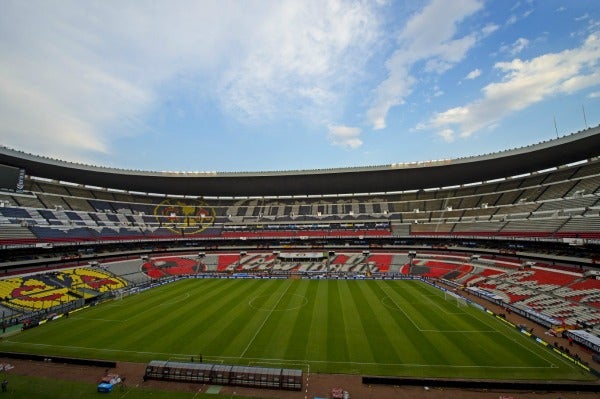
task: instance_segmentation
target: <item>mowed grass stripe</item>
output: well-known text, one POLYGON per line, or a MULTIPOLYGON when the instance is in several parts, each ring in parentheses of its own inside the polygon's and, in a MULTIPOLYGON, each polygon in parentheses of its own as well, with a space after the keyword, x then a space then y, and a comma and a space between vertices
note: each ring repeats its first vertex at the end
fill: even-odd
MULTIPOLYGON (((545 367, 551 367, 552 363, 540 355, 538 350, 534 352, 521 345, 518 340, 530 340, 524 336, 511 334, 512 338, 508 338, 503 332, 506 326, 491 326, 482 321, 481 317, 486 316, 474 307, 458 307, 455 300, 445 300, 441 292, 423 283, 423 288, 433 293, 428 298, 433 302, 437 302, 437 308, 450 307, 449 311, 446 315, 448 320, 452 320, 459 335, 463 334, 471 345, 466 346, 467 349, 477 349, 471 351, 482 355, 477 357, 477 364, 483 365, 512 366, 524 366, 533 360, 536 366, 545 367), (532 356, 528 359, 523 359, 522 350, 529 350, 532 356), (452 314, 452 307, 462 310, 452 314), (501 345, 497 345, 499 341, 503 341, 501 345)), ((498 323, 497 319, 491 321, 498 323)))
POLYGON ((439 348, 442 358, 440 364, 467 366, 486 365, 490 362, 495 362, 494 353, 483 351, 478 344, 487 337, 498 335, 491 329, 479 330, 477 325, 472 325, 472 318, 466 317, 469 307, 458 307, 456 300, 446 300, 440 292, 425 284, 420 283, 414 290, 408 290, 414 300, 415 308, 421 312, 428 312, 431 329, 422 331, 423 335, 428 338, 429 342, 439 348), (420 291, 415 290, 419 287, 420 291), (423 301, 419 304, 418 300, 423 301))
MULTIPOLYGON (((124 314, 129 315, 128 306, 108 306, 117 303, 113 302, 106 305, 102 305, 74 313, 69 319, 63 319, 58 322, 47 323, 43 328, 29 330, 14 338, 26 343, 22 345, 27 349, 27 344, 34 344, 30 350, 36 353, 43 353, 73 356, 83 356, 79 347, 88 347, 95 348, 112 347, 131 335, 125 322, 118 319, 124 314), (35 346, 39 342, 49 346, 35 346), (104 317, 109 321, 102 321, 104 317), (69 348, 72 344, 75 348, 69 348)), ((120 302, 129 303, 132 307, 142 309, 139 299, 150 295, 146 292, 135 296, 127 298, 120 302)), ((164 286, 157 289, 157 297, 166 295, 173 296, 179 296, 178 290, 168 290, 164 286)), ((91 351, 91 356, 99 357, 108 355, 99 351, 91 351)))
MULTIPOLYGON (((531 365, 529 357, 522 356, 522 348, 515 349, 514 342, 507 342, 503 345, 497 345, 498 341, 504 338, 494 327, 487 326, 484 330, 479 330, 483 323, 475 323, 475 329, 471 323, 472 317, 464 317, 467 313, 487 317, 475 308, 459 308, 455 309, 464 309, 463 318, 459 312, 455 313, 450 312, 445 314, 448 320, 453 320, 453 325, 441 321, 438 326, 433 323, 440 319, 439 314, 432 313, 430 329, 421 331, 423 338, 427 340, 429 345, 440 348, 438 361, 442 364, 467 367, 472 366, 479 366, 483 370, 475 372, 469 369, 454 372, 461 376, 470 376, 481 372, 487 375, 490 373, 484 367, 516 367, 528 365, 535 367, 550 367, 550 363, 546 362, 539 364, 531 365)), ((429 291, 436 296, 425 295, 421 297, 438 302, 435 307, 438 311, 442 308, 457 302, 445 301, 441 295, 437 296, 437 291, 425 284, 418 282, 413 282, 404 292, 411 299, 403 311, 410 312, 412 308, 416 313, 425 311, 418 302, 418 296, 413 288, 421 288, 425 291, 429 291)), ((410 314, 413 320, 419 319, 416 314, 410 314)))
MULTIPOLYGON (((216 326, 213 322, 207 323, 204 336, 208 353, 230 357, 240 357, 247 348, 251 340, 264 321, 265 316, 264 312, 258 312, 247 305, 257 298, 271 295, 272 291, 278 287, 278 281, 272 280, 267 281, 251 280, 253 284, 249 284, 243 294, 239 294, 233 290, 228 291, 225 297, 227 301, 215 307, 215 314, 216 326)), ((241 280, 233 280, 245 287, 247 281, 241 280)))
MULTIPOLYGON (((435 341, 431 339, 420 330, 419 325, 414 321, 421 318, 416 309, 408 303, 413 300, 410 287, 419 283, 412 281, 407 281, 408 284, 400 284, 395 281, 384 281, 384 286, 387 286, 384 291, 390 298, 391 302, 397 306, 399 312, 403 314, 408 322, 405 323, 404 330, 411 344, 416 350, 411 358, 404 357, 400 363, 404 363, 412 365, 433 365, 446 364, 446 357, 444 353, 444 349, 437 346, 435 341)), ((417 371, 417 375, 424 375, 425 371, 417 371)))
MULTIPOLYGON (((505 368, 507 376, 514 378, 523 378, 524 374, 536 368, 540 369, 556 367, 550 358, 554 357, 552 353, 533 350, 529 347, 531 343, 529 338, 510 330, 510 334, 505 334, 506 326, 494 319, 490 318, 475 308, 471 307, 456 308, 464 311, 463 317, 456 318, 460 313, 453 313, 452 307, 447 315, 449 319, 453 319, 457 329, 457 333, 439 333, 444 335, 457 334, 460 342, 460 338, 464 338, 462 352, 473 360, 473 365, 477 365, 481 369, 474 373, 468 370, 459 374, 465 376, 477 375, 483 373, 484 377, 492 377, 495 373, 494 368, 505 368), (491 325, 480 319, 483 317, 495 326, 491 325), (524 356, 523 350, 528 352, 528 356, 524 356)), ((428 298, 437 302, 437 308, 441 308, 456 305, 456 301, 446 300, 441 292, 427 285, 421 283, 424 289, 432 293, 428 298)), ((430 334, 434 332, 424 332, 430 334)))
POLYGON ((371 363, 375 360, 369 342, 369 331, 370 325, 368 325, 366 331, 363 322, 368 323, 368 320, 363 320, 360 310, 365 309, 364 302, 357 285, 363 282, 348 280, 335 280, 331 283, 337 283, 339 287, 340 302, 342 303, 342 308, 344 324, 341 328, 345 330, 346 336, 347 350, 350 359, 358 362, 371 363))
MULTIPOLYGON (((174 343, 171 347, 166 340, 157 344, 163 350, 173 347, 179 349, 175 353, 190 353, 197 354, 203 349, 203 345, 199 345, 199 341, 205 342, 206 338, 207 325, 217 325, 217 317, 227 305, 222 302, 228 298, 228 287, 221 282, 216 284, 212 281, 208 284, 196 284, 192 281, 181 282, 181 286, 189 295, 189 299, 168 310, 170 314, 166 316, 161 328, 157 333, 162 333, 162 336, 171 336, 170 342, 174 343)), ((252 287, 239 287, 242 294, 252 287)))
MULTIPOLYGON (((482 366, 517 366, 529 363, 530 359, 524 360, 520 355, 520 351, 507 342, 505 347, 496 343, 504 338, 498 330, 484 323, 478 318, 482 316, 480 311, 471 307, 458 307, 456 300, 445 298, 443 293, 433 288, 423 284, 423 289, 432 292, 423 297, 441 311, 437 315, 437 319, 442 318, 448 321, 450 325, 440 323, 440 334, 450 335, 455 334, 454 341, 462 344, 460 348, 465 355, 472 359, 472 363, 482 366)), ((550 366, 549 362, 543 362, 541 366, 550 366)))
POLYGON ((109 320, 116 320, 120 322, 127 322, 147 315, 151 317, 155 314, 155 310, 167 304, 184 299, 190 295, 184 281, 180 284, 171 284, 158 287, 151 290, 125 297, 121 300, 110 302, 105 305, 103 311, 96 311, 83 314, 77 314, 77 317, 93 319, 95 316, 100 320, 104 319, 109 320), (143 297, 143 302, 138 299, 139 296, 143 297))
POLYGON ((304 302, 299 299, 304 298, 304 294, 297 280, 290 280, 283 282, 287 289, 274 301, 269 301, 269 306, 262 311, 266 318, 264 323, 261 329, 257 330, 255 338, 250 344, 244 355, 251 358, 263 358, 267 356, 274 358, 284 358, 287 348, 291 345, 293 345, 292 340, 293 329, 300 314, 302 313, 300 305, 304 302))
POLYGON ((387 287, 389 286, 388 282, 382 282, 376 281, 373 285, 373 290, 380 299, 382 307, 378 308, 373 304, 378 313, 390 321, 391 325, 386 331, 398 357, 392 364, 409 363, 419 363, 424 361, 422 352, 418 345, 420 341, 415 339, 415 335, 411 333, 414 329, 405 314, 397 307, 392 298, 389 297, 388 292, 392 289, 387 287))
MULTIPOLYGON (((432 367, 443 368, 445 374, 449 376, 466 377, 472 372, 467 368, 477 364, 469 354, 463 352, 464 347, 468 345, 469 341, 465 339, 460 346, 460 341, 456 341, 457 335, 455 334, 449 335, 438 332, 437 328, 448 328, 448 324, 444 323, 437 326, 432 323, 429 331, 420 331, 415 335, 415 330, 412 330, 410 336, 424 359, 413 363, 406 360, 407 367, 411 367, 415 370, 410 374, 426 376, 431 372, 425 367, 432 367)), ((414 285, 422 283, 410 282, 410 284, 397 286, 392 283, 397 292, 401 292, 404 295, 396 299, 396 303, 400 303, 404 300, 405 305, 402 311, 412 320, 417 320, 418 318, 414 312, 420 312, 415 308, 420 307, 419 299, 424 300, 424 296, 415 295, 414 285), (406 306, 407 302, 416 306, 406 306)), ((429 308, 429 312, 435 309, 429 308)))
MULTIPOLYGON (((115 336, 123 329, 128 330, 131 324, 129 320, 146 316, 150 318, 156 318, 156 312, 148 312, 155 306, 168 300, 172 300, 186 294, 177 289, 169 290, 165 287, 159 287, 156 292, 157 299, 145 292, 139 295, 144 296, 144 301, 148 297, 151 308, 145 307, 143 302, 134 297, 128 297, 122 301, 123 305, 119 306, 110 306, 118 302, 113 302, 108 304, 94 307, 75 313, 68 319, 63 321, 69 326, 61 328, 61 335, 48 334, 49 343, 59 344, 67 341, 84 342, 115 342, 115 336), (130 307, 138 313, 132 313, 130 307), (81 318, 83 322, 77 320, 81 318)), ((38 334, 44 334, 44 332, 38 329, 27 331, 27 338, 36 340, 38 334)), ((119 342, 130 336, 128 335, 121 335, 119 342)), ((48 327, 54 328, 54 324, 48 322, 48 327)))
POLYGON ((376 326, 376 332, 371 334, 371 338, 376 345, 373 350, 375 354, 375 361, 379 363, 392 364, 399 363, 402 358, 414 356, 419 356, 418 349, 411 346, 410 341, 405 333, 405 324, 404 320, 400 321, 401 313, 396 309, 390 306, 385 306, 384 302, 386 295, 381 287, 381 283, 376 281, 371 281, 367 284, 361 284, 360 288, 363 292, 365 302, 368 306, 371 313, 372 321, 373 325, 376 326))
POLYGON ((247 344, 247 339, 241 339, 245 335, 240 336, 241 326, 251 322, 252 316, 256 316, 254 312, 250 312, 248 304, 253 298, 265 295, 272 289, 273 284, 263 284, 255 280, 248 281, 236 280, 221 280, 224 289, 219 296, 212 301, 203 305, 198 311, 198 315, 201 319, 196 349, 205 354, 217 356, 224 355, 237 357, 247 344))
POLYGON ((328 306, 327 331, 327 348, 326 346, 327 359, 336 359, 341 362, 347 362, 353 360, 349 357, 347 338, 347 332, 345 328, 345 323, 342 302, 340 295, 339 285, 334 283, 338 282, 334 280, 323 281, 328 287, 328 294, 327 301, 323 306, 328 306))
POLYGON ((366 332, 367 341, 372 355, 372 361, 376 363, 387 363, 392 364, 397 362, 400 357, 391 335, 395 335, 397 331, 396 325, 390 314, 390 308, 382 307, 380 291, 375 289, 378 285, 371 281, 366 282, 358 282, 354 288, 355 296, 362 305, 357 310, 363 324, 363 328, 366 332))
POLYGON ((531 339, 522 334, 516 333, 513 328, 494 318, 486 318, 486 324, 497 330, 492 349, 496 349, 496 355, 501 354, 502 358, 511 360, 513 365, 518 366, 524 366, 529 365, 535 367, 556 367, 556 363, 562 360, 560 357, 555 356, 554 352, 537 350, 539 348, 531 346, 531 339))
MULTIPOLYGON (((219 307, 213 306, 223 300, 227 291, 227 285, 213 286, 214 293, 204 290, 207 288, 194 284, 187 290, 190 295, 187 301, 174 308, 170 308, 160 328, 154 330, 154 336, 161 340, 162 350, 171 349, 172 352, 179 353, 183 353, 198 354, 203 353, 206 343, 207 337, 205 333, 211 329, 212 323, 222 311, 225 306, 219 307), (178 333, 173 333, 175 329, 178 333)), ((185 358, 186 361, 190 359, 185 358)))
MULTIPOLYGON (((162 302, 153 309, 151 308, 137 316, 127 320, 122 327, 135 332, 128 336, 123 334, 120 338, 114 336, 113 339, 118 339, 117 347, 128 350, 133 350, 144 346, 146 342, 157 341, 151 345, 155 347, 161 352, 179 352, 182 348, 182 343, 190 340, 185 333, 189 330, 187 325, 194 322, 196 317, 190 317, 194 312, 198 299, 197 288, 184 282, 179 285, 177 291, 179 295, 168 298, 164 297, 162 302), (173 329, 177 329, 177 334, 173 334, 173 329)), ((109 344, 103 341, 103 345, 109 344)))
POLYGON ((310 310, 310 317, 307 317, 307 325, 302 327, 302 331, 306 332, 306 343, 305 356, 295 358, 302 359, 322 361, 329 359, 328 355, 329 339, 329 288, 329 282, 324 280, 318 280, 316 281, 308 281, 311 289, 308 291, 313 294, 309 296, 309 301, 307 305, 307 310, 310 310))
MULTIPOLYGON (((421 331, 460 331, 456 323, 460 318, 458 314, 454 313, 450 313, 450 309, 442 302, 436 302, 435 297, 426 292, 429 287, 419 282, 412 282, 404 287, 403 295, 406 300, 402 305, 405 310, 410 313, 411 318, 421 331)), ((453 310, 459 310, 455 306, 453 310)))
MULTIPOLYGON (((425 306, 433 307, 436 311, 432 312, 440 318, 446 320, 446 328, 439 330, 444 331, 450 331, 454 330, 459 332, 466 331, 472 331, 476 333, 481 332, 490 332, 495 331, 482 322, 479 317, 474 317, 475 314, 480 315, 479 310, 467 306, 463 307, 459 307, 456 298, 446 298, 443 292, 424 283, 420 283, 422 291, 426 291, 422 293, 422 300, 425 306)), ((441 320, 436 322, 438 326, 442 324, 441 320)))
MULTIPOLYGON (((295 311, 289 311, 298 313, 293 325, 283 326, 283 328, 290 330, 289 340, 282 357, 286 359, 307 359, 309 346, 315 345, 315 342, 310 341, 310 334, 313 322, 315 318, 315 307, 318 285, 312 284, 307 280, 297 280, 296 289, 293 294, 303 297, 302 305, 295 311)), ((315 330, 320 331, 324 330, 315 326, 315 330)))
POLYGON ((133 317, 126 320, 126 327, 130 333, 128 335, 124 334, 114 346, 126 350, 133 350, 144 347, 144 345, 152 347, 156 352, 170 352, 178 353, 172 345, 176 337, 179 342, 183 340, 185 327, 184 323, 191 318, 189 313, 192 313, 198 300, 198 295, 193 295, 195 290, 189 284, 189 282, 185 281, 176 285, 177 290, 186 300, 172 303, 167 297, 162 297, 161 303, 150 308, 143 312, 137 317, 133 317), (177 330, 177 334, 172 333, 177 330))

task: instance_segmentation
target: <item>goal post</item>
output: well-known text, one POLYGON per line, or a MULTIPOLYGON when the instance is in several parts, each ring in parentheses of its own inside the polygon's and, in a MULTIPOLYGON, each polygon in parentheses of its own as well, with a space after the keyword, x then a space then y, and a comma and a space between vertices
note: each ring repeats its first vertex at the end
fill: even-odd
POLYGON ((467 300, 463 297, 450 291, 444 291, 444 299, 447 301, 451 301, 456 303, 457 307, 466 307, 469 305, 468 304, 467 300))
POLYGON ((118 289, 113 292, 114 298, 116 300, 121 300, 125 297, 130 295, 131 293, 131 291, 126 289, 118 289))

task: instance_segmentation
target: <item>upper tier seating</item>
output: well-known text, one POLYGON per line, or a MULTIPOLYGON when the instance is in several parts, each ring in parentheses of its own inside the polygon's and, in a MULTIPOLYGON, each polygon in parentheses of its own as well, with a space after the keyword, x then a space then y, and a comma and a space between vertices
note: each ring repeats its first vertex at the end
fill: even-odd
MULTIPOLYGON (((306 236, 323 236, 322 231, 330 230, 325 236, 394 235, 490 236, 596 238, 600 238, 600 158, 585 163, 562 167, 555 170, 492 182, 444 189, 436 189, 385 195, 360 195, 341 197, 254 199, 205 199, 160 197, 107 189, 94 189, 81 186, 28 178, 24 195, 0 193, 4 206, 0 208, 0 223, 28 227, 38 239, 104 238, 102 231, 110 237, 172 237, 177 235, 242 237, 249 236, 254 238, 286 236, 304 226, 306 236), (382 223, 381 229, 359 227, 369 223, 382 223), (358 234, 352 232, 365 230, 358 234)), ((14 241, 21 237, 6 237, 14 241)))

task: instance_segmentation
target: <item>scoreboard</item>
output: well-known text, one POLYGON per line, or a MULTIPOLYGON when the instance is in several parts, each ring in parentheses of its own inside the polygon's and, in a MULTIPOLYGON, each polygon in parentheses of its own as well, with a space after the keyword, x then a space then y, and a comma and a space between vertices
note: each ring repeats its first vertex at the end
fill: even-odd
POLYGON ((18 168, 4 165, 0 165, 0 190, 15 192, 19 193, 23 191, 24 185, 25 174, 25 170, 18 168))

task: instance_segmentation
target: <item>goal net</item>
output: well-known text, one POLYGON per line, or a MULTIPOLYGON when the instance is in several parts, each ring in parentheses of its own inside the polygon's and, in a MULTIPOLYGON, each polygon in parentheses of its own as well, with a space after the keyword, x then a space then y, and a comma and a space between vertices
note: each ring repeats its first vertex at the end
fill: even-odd
POLYGON ((450 291, 444 291, 444 298, 446 301, 450 301, 455 302, 458 307, 467 307, 468 303, 466 299, 461 296, 454 293, 450 291))
POLYGON ((113 292, 114 298, 116 300, 121 300, 125 297, 131 295, 131 290, 121 289, 120 289, 113 292))

